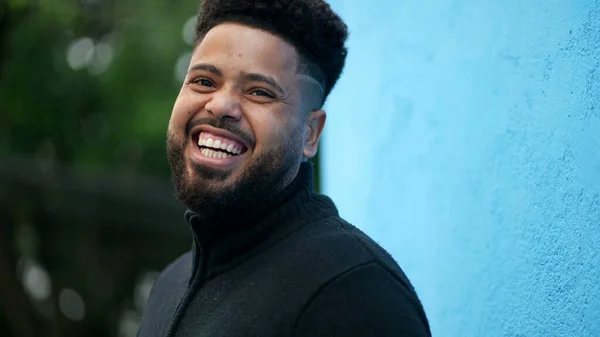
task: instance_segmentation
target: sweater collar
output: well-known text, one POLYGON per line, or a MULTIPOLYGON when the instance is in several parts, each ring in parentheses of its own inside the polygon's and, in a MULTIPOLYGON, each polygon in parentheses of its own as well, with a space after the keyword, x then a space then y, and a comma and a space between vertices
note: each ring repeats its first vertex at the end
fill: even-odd
POLYGON ((320 218, 338 215, 336 207, 328 197, 313 193, 313 168, 311 163, 303 162, 295 179, 277 195, 266 197, 261 207, 247 214, 241 214, 230 221, 218 223, 209 223, 201 215, 189 210, 185 212, 185 217, 191 227, 194 238, 193 250, 195 259, 202 258, 205 271, 205 277, 211 278, 219 274, 259 252, 271 243, 279 240, 308 223, 320 218))

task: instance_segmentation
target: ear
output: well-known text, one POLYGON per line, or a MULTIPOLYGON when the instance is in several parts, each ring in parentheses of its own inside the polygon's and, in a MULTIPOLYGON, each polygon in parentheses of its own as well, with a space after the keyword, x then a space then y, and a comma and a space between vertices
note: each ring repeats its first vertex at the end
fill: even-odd
POLYGON ((309 158, 309 159, 315 156, 317 152, 318 146, 323 129, 325 124, 326 118, 326 112, 323 110, 315 110, 307 115, 306 120, 306 126, 304 136, 303 153, 304 157, 309 158))

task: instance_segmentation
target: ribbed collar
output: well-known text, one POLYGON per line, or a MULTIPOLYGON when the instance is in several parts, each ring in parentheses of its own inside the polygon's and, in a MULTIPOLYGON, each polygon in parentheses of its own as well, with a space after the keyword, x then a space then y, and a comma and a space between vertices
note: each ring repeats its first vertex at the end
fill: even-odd
POLYGON ((336 207, 328 197, 313 193, 313 172, 312 164, 306 162, 301 164, 297 177, 285 188, 278 194, 274 196, 265 196, 261 207, 244 214, 237 214, 233 220, 217 223, 210 223, 200 215, 190 210, 186 211, 185 215, 194 235, 194 261, 202 257, 205 277, 209 279, 236 265, 253 255, 308 223, 320 218, 338 215, 336 207))

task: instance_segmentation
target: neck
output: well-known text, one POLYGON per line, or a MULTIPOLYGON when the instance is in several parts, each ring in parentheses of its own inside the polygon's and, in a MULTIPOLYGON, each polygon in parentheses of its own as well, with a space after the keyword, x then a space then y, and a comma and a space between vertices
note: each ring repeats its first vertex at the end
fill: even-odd
POLYGON ((260 246, 262 242, 274 239, 308 222, 314 218, 330 215, 337 215, 337 211, 329 198, 312 193, 313 185, 312 164, 308 162, 301 164, 300 169, 295 179, 286 187, 274 196, 268 196, 260 206, 250 211, 234 214, 226 217, 212 218, 207 218, 192 211, 186 211, 186 218, 192 229, 194 236, 194 247, 196 252, 208 256, 209 268, 213 273, 227 266, 227 262, 260 246))
POLYGON ((309 163, 302 163, 294 176, 287 183, 275 190, 275 193, 270 193, 250 203, 245 203, 242 205, 237 205, 234 210, 226 208, 207 212, 196 212, 189 210, 186 213, 186 218, 193 216, 195 218, 196 226, 194 230, 198 230, 212 236, 217 236, 226 235, 230 232, 239 230, 265 217, 273 210, 278 208, 281 204, 285 203, 288 199, 302 190, 312 193, 313 187, 312 180, 313 182, 312 165, 309 163))

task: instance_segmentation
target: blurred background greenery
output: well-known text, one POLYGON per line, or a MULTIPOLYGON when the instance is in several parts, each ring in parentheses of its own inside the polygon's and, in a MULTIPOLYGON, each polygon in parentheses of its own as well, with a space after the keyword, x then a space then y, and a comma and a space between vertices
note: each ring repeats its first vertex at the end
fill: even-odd
POLYGON ((0 234, 0 336, 134 336, 150 290, 160 270, 178 255, 189 249, 191 241, 183 216, 183 209, 172 197, 165 151, 165 134, 170 112, 188 64, 191 51, 195 18, 199 4, 197 0, 150 1, 146 0, 0 0, 0 234))

